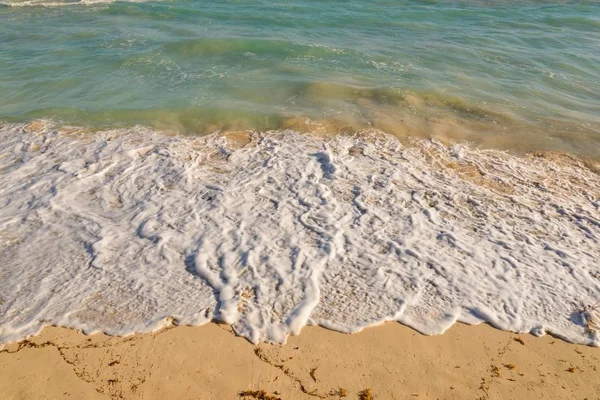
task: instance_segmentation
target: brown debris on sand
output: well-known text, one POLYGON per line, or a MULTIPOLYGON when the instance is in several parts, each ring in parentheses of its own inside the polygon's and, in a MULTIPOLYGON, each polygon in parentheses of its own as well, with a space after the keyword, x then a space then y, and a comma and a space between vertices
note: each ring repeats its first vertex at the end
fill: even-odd
POLYGON ((280 396, 268 394, 266 391, 262 390, 247 390, 239 392, 239 397, 243 399, 269 400, 282 400, 280 396))
POLYGON ((367 388, 359 392, 359 400, 373 400, 374 398, 373 396, 370 388, 367 388))
POLYGON ((521 344, 521 345, 525 345, 525 342, 519 337, 515 337, 513 340, 521 344))

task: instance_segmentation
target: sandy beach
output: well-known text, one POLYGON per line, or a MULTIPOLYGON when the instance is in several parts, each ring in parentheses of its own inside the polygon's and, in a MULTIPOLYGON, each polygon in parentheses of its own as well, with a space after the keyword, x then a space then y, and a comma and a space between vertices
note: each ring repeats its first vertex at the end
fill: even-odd
POLYGON ((0 0, 0 400, 292 400, 296 399, 361 400, 600 400, 600 13, 600 1, 370 0, 201 1, 189 0, 0 0))
POLYGON ((152 334, 140 334, 127 337, 111 337, 101 334, 89 336, 69 329, 51 327, 29 340, 9 345, 0 353, 0 399, 295 399, 328 398, 369 399, 600 399, 600 352, 598 348, 570 344, 547 335, 541 338, 501 331, 487 325, 471 326, 458 324, 441 336, 424 336, 398 323, 388 323, 350 336, 318 327, 306 327, 299 336, 290 337, 286 345, 252 344, 237 335, 226 325, 212 323, 199 327, 171 327, 152 334))

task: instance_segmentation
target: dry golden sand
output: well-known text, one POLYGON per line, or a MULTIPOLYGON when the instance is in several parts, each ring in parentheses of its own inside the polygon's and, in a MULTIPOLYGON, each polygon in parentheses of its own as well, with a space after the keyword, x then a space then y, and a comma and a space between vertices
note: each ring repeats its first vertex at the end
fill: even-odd
POLYGON ((443 335, 427 337, 397 323, 388 323, 353 335, 347 335, 315 327, 306 327, 300 336, 291 337, 285 346, 263 344, 256 346, 237 336, 225 325, 210 324, 200 327, 173 327, 151 334, 141 334, 123 338, 100 335, 87 336, 64 328, 47 328, 40 335, 18 344, 11 344, 0 353, 0 399, 282 399, 346 398, 405 399, 600 399, 600 349, 570 344, 548 336, 540 338, 500 331, 485 325, 476 326, 456 325, 443 335))

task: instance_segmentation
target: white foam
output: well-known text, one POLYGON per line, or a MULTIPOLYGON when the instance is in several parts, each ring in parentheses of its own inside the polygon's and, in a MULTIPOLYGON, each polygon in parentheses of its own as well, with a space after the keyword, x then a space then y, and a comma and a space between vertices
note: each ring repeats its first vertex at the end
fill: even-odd
POLYGON ((50 324, 121 335, 160 328, 170 315, 183 324, 202 324, 214 317, 232 324, 236 332, 254 341, 283 342, 307 324, 318 324, 349 333, 388 320, 397 320, 427 334, 440 334, 457 321, 471 323, 488 322, 501 329, 542 334, 548 331, 569 341, 600 346, 599 334, 585 326, 588 315, 578 311, 600 299, 600 177, 569 158, 517 157, 496 151, 485 151, 424 141, 408 147, 381 133, 324 139, 287 131, 254 135, 250 144, 238 149, 224 137, 173 137, 142 128, 91 133, 67 133, 49 126, 3 125, 0 132, 0 343, 21 339, 50 324))
POLYGON ((0 1, 0 4, 8 7, 52 7, 75 6, 84 6, 95 5, 110 4, 116 2, 136 3, 143 2, 147 2, 152 0, 72 0, 58 1, 36 0, 10 0, 8 1, 0 1))

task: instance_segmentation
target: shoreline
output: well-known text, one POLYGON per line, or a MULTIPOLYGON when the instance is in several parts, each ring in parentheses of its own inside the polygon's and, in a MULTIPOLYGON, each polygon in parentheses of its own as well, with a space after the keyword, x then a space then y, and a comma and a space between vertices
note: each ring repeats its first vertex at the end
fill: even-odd
POLYGON ((597 399, 600 387, 597 371, 600 366, 600 351, 596 348, 573 344, 548 336, 520 335, 496 329, 486 324, 471 326, 459 323, 440 336, 425 336, 399 323, 390 322, 352 334, 345 334, 314 326, 306 326, 299 336, 290 336, 286 345, 252 344, 242 337, 235 335, 228 325, 213 322, 199 327, 174 326, 152 333, 118 337, 97 334, 89 336, 66 328, 47 327, 38 335, 16 344, 8 344, 0 354, 0 398, 40 398, 41 392, 51 399, 74 398, 99 399, 151 399, 155 398, 204 399, 225 398, 262 399, 359 398, 359 393, 369 390, 375 399, 416 398, 420 399, 575 398, 597 399))
POLYGON ((52 324, 124 334, 148 328, 147 323, 175 315, 181 325, 196 325, 216 318, 235 325, 237 333, 254 341, 282 342, 308 323, 351 331, 378 321, 394 319, 427 334, 440 334, 457 320, 470 323, 487 321, 502 329, 519 332, 551 332, 573 342, 598 345, 599 336, 588 325, 595 318, 580 312, 583 304, 595 304, 598 296, 598 272, 594 269, 600 225, 597 220, 599 176, 582 163, 567 156, 538 155, 520 158, 504 153, 424 141, 406 148, 391 136, 377 131, 368 136, 325 138, 288 131, 266 136, 228 133, 200 138, 168 137, 141 128, 130 132, 108 131, 89 136, 70 131, 57 131, 41 123, 0 128, 5 141, 2 181, 7 201, 0 238, 4 268, 0 289, 4 287, 0 309, 0 341, 10 342, 35 333, 44 325, 52 324), (44 251, 31 253, 32 246, 44 251))
POLYGON ((0 0, 0 343, 0 400, 295 400, 514 400, 600 400, 600 96, 598 40, 591 33, 600 28, 600 2, 529 0, 504 4, 487 0, 379 1, 208 2, 151 0, 0 0))
MULTIPOLYGON (((600 351, 593 347, 570 343, 549 334, 541 337, 501 330, 486 323, 478 325, 455 323, 442 335, 424 336, 403 322, 426 328, 432 315, 442 328, 452 304, 436 303, 446 298, 432 282, 453 274, 440 270, 423 282, 414 299, 425 297, 430 308, 413 308, 400 322, 386 322, 350 335, 318 326, 303 326, 301 334, 288 336, 286 345, 251 344, 252 332, 241 330, 237 336, 229 325, 213 322, 193 327, 183 317, 180 326, 167 326, 156 331, 120 337, 97 333, 89 336, 72 329, 49 326, 26 340, 5 344, 0 353, 0 399, 38 399, 43 392, 47 398, 124 399, 286 399, 341 398, 356 399, 371 393, 374 399, 415 398, 419 399, 582 398, 598 400, 600 351)), ((485 200, 491 196, 502 202, 512 199, 515 191, 525 197, 535 187, 533 175, 549 170, 554 180, 541 187, 555 193, 555 198, 571 201, 581 187, 595 195, 584 177, 597 180, 596 171, 569 155, 543 154, 520 157, 459 147, 460 156, 455 158, 443 144, 430 147, 398 149, 413 160, 406 163, 408 171, 416 161, 435 178, 439 173, 485 200), (513 181, 502 162, 523 169, 523 181, 513 181), (477 167, 481 161, 489 163, 485 174, 477 167)), ((103 161, 110 165, 119 153, 126 162, 150 160, 156 153, 149 148, 168 149, 178 156, 170 158, 185 166, 202 152, 204 139, 184 139, 174 143, 163 137, 147 149, 133 138, 105 135, 109 142, 124 142, 103 161), (184 146, 189 142, 199 148, 184 146)), ((144 309, 129 311, 130 302, 112 303, 109 298, 115 281, 113 277, 95 289, 95 296, 82 295, 80 327, 99 317, 109 326, 128 316, 141 317, 144 309)), ((225 302, 230 312, 252 329, 249 316, 260 312, 255 280, 243 281, 244 270, 231 270, 240 279, 225 302)), ((349 163, 386 149, 367 140, 343 146, 344 137, 335 156, 349 163)), ((181 275, 187 285, 200 285, 213 273, 187 261, 173 264, 173 272, 181 275)), ((425 187, 419 209, 431 215, 452 196, 434 194, 441 186, 434 181, 425 187)), ((223 133, 227 152, 254 150, 259 142, 243 132, 223 133)), ((210 177, 221 179, 234 160, 209 156, 204 162, 194 161, 210 177)), ((341 282, 334 278, 320 293, 322 304, 336 304, 341 282)), ((558 325, 566 323, 562 318, 577 310, 561 298, 551 316, 558 325)), ((76 132, 64 132, 48 138, 60 139, 58 143, 88 145, 76 132)), ((328 185, 332 179, 326 176, 342 170, 328 167, 323 157, 312 173, 321 174, 328 185)), ((368 274, 358 269, 354 283, 365 283, 364 296, 375 304, 382 299, 369 298, 374 288, 361 280, 368 274)), ((470 254, 445 237, 445 244, 458 248, 440 266, 470 254)), ((24 154, 34 159, 44 153, 35 147, 39 137, 28 131, 32 141, 24 154)), ((316 307, 311 322, 327 322, 332 309, 316 307)), ((117 265, 106 258, 106 263, 79 271, 96 275, 117 265)), ((370 304, 349 289, 343 295, 350 305, 370 304)), ((373 257, 404 255, 419 258, 409 247, 400 252, 374 253, 373 257)), ((212 291, 207 291, 206 318, 215 318, 212 291)), ((64 170, 86 175, 89 169, 72 167, 67 158, 64 170)), ((584 299, 578 291, 576 301, 594 300, 592 286, 584 299)), ((113 226, 110 214, 124 205, 106 210, 107 225, 113 226)), ((552 238, 552 233, 535 232, 533 237, 552 238)), ((352 315, 347 312, 336 316, 344 323, 352 315)), ((503 211, 493 203, 489 217, 503 211)), ((140 241, 151 252, 154 241, 140 241)), ((112 172, 102 177, 119 183, 112 172)), ((119 288, 122 295, 132 292, 129 286, 119 288)), ((273 294, 273 304, 278 304, 282 295, 273 294)), ((310 142, 305 152, 310 153, 317 142, 310 142)), ((213 288, 220 289, 221 283, 215 276, 213 288)), ((32 131, 44 132, 44 126, 33 126, 32 131)), ((286 149, 289 143, 280 139, 280 149, 286 149)), ((172 324, 172 317, 155 326, 172 324)), ((12 247, 22 242, 16 240, 6 242, 12 247)), ((377 203, 366 198, 364 204, 372 206, 377 203)), ((479 287, 481 279, 466 287, 479 287)), ((164 296, 164 302, 173 300, 172 294, 164 296)), ((481 300, 482 304, 494 306, 495 302, 481 300)), ((189 292, 197 295, 204 285, 189 292)), ((175 294, 184 286, 173 285, 175 294)), ((578 262, 585 269, 592 263, 578 262)), ((550 217, 540 215, 540 224, 550 217)), ((381 257, 382 266, 391 261, 381 257)), ((103 261, 95 256, 90 263, 103 261)), ((197 300, 193 309, 202 309, 197 300)), ((83 195, 92 196, 86 187, 83 195)), ((274 240, 265 240, 267 248, 274 240)), ((65 155, 54 150, 58 158, 65 155)), ((129 278, 130 270, 122 271, 129 278)), ((600 278, 590 271, 591 278, 600 278)))
MULTIPOLYGON (((555 159, 569 159, 580 163, 593 172, 600 174, 600 152, 589 153, 580 149, 556 146, 534 141, 530 143, 517 140, 517 129, 513 130, 510 135, 490 135, 479 137, 475 133, 487 130, 479 125, 474 129, 468 129, 455 122, 441 121, 442 126, 419 128, 411 127, 403 120, 396 124, 389 123, 382 126, 346 122, 341 120, 321 118, 312 118, 308 116, 291 116, 283 119, 279 124, 270 127, 237 123, 207 123, 206 129, 186 131, 176 125, 144 123, 117 123, 106 125, 91 123, 86 125, 79 122, 51 118, 7 119, 0 118, 0 129, 11 129, 18 126, 23 132, 39 134, 52 131, 62 135, 79 136, 101 134, 111 131, 114 135, 127 134, 137 131, 143 131, 177 140, 191 141, 213 136, 224 137, 236 149, 245 146, 251 141, 250 137, 266 137, 288 132, 293 132, 326 141, 341 137, 360 138, 383 135, 394 139, 406 147, 417 147, 421 142, 434 141, 447 147, 458 146, 465 146, 473 150, 501 152, 522 159, 534 157, 547 157, 555 159)), ((592 142, 586 148, 594 147, 592 142)))

